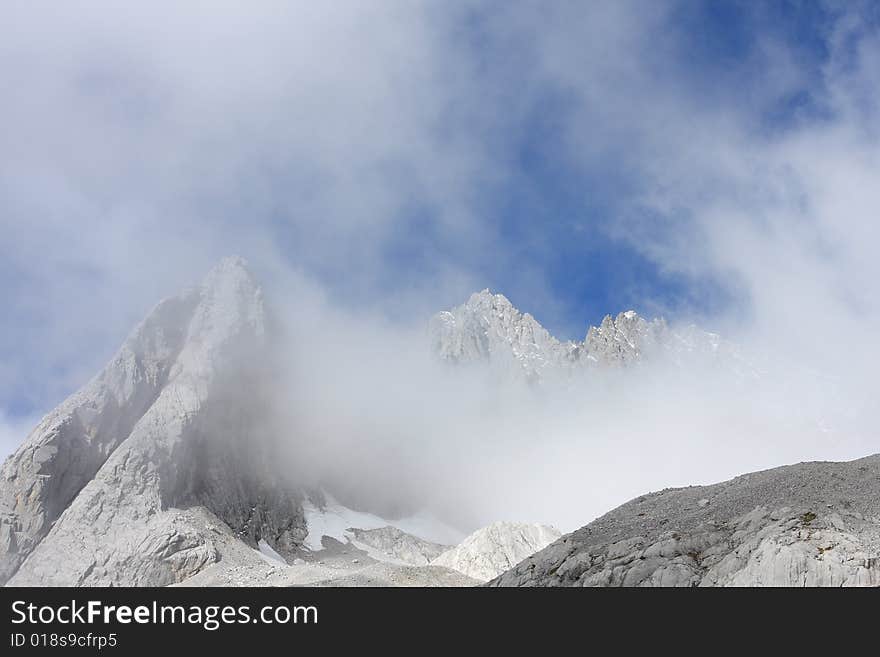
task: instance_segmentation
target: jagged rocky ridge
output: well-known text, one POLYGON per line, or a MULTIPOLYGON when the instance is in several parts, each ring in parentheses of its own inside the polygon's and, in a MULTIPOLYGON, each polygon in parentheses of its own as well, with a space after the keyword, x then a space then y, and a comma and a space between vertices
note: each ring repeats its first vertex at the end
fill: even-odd
POLYGON ((252 544, 266 538, 281 553, 294 551, 306 534, 298 490, 289 486, 272 468, 271 441, 254 439, 261 429, 261 387, 267 385, 269 338, 262 293, 241 259, 230 257, 212 271, 202 285, 160 303, 127 340, 110 364, 91 382, 47 415, 0 471, 0 580, 15 585, 162 585, 181 580, 220 558, 214 537, 218 531, 230 531, 252 544))
POLYGON ((520 376, 533 383, 596 368, 616 368, 634 364, 646 358, 667 358, 679 364, 696 360, 723 359, 727 367, 747 374, 755 369, 741 356, 733 345, 714 333, 703 331, 693 325, 674 330, 661 318, 648 321, 631 310, 619 313, 616 317, 606 316, 598 327, 589 327, 583 341, 561 341, 555 338, 528 313, 520 313, 503 294, 493 294, 487 289, 473 295, 463 304, 451 310, 438 313, 430 320, 429 331, 433 351, 442 359, 454 363, 488 362, 504 375, 520 376))
POLYGON ((490 582, 494 586, 880 586, 880 454, 847 463, 813 462, 748 474, 716 485, 664 490, 639 497, 557 541, 490 582))

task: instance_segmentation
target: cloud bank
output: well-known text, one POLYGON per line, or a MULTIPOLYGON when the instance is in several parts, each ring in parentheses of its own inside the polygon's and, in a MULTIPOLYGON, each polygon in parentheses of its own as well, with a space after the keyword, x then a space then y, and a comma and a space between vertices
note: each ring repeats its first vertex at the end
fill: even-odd
POLYGON ((273 353, 284 375, 275 390, 273 429, 286 457, 285 469, 296 483, 327 489, 349 506, 399 517, 425 508, 466 532, 499 519, 552 523, 567 532, 639 494, 671 486, 712 483, 743 473, 799 460, 852 459, 876 449, 872 390, 853 380, 840 380, 808 363, 739 350, 736 361, 701 356, 649 359, 626 370, 589 370, 576 377, 547 378, 538 387, 484 362, 453 366, 432 355, 424 327, 391 323, 374 313, 353 313, 329 303, 308 280, 290 282, 299 303, 286 309, 284 349, 273 353))

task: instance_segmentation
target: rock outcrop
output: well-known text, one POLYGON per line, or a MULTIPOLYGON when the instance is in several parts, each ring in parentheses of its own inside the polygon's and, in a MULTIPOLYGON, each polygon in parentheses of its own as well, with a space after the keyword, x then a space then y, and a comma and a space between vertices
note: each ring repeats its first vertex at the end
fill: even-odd
POLYGON ((483 582, 489 580, 515 565, 560 537, 560 532, 553 527, 537 524, 502 522, 496 522, 475 532, 467 537, 458 545, 444 552, 431 562, 433 565, 446 567, 483 582))
POLYGON ((294 551, 306 535, 299 495, 272 468, 271 442, 262 435, 269 369, 267 324, 261 291, 241 259, 229 258, 211 272, 202 285, 161 303, 138 328, 100 375, 45 418, 0 470, 0 575, 12 585, 161 585, 183 580, 219 557, 210 527, 216 518, 254 546, 262 538, 281 553, 294 551))
POLYGON ((880 586, 880 454, 848 463, 804 463, 745 475, 717 485, 666 490, 637 498, 548 546, 489 583, 495 586, 880 586))

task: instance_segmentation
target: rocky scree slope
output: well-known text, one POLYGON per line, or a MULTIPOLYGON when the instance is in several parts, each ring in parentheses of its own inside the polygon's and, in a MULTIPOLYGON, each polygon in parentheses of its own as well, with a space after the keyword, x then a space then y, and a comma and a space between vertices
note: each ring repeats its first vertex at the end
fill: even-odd
POLYGON ((217 520, 253 546, 262 538, 283 554, 293 552, 306 535, 299 494, 273 472, 270 441, 258 440, 269 340, 262 293, 240 258, 223 260, 199 286, 159 304, 127 340, 108 366, 92 381, 46 416, 0 470, 0 581, 15 585, 163 585, 181 580, 220 558, 211 528, 217 520), (253 393, 243 399, 241 389, 253 393))
POLYGON ((557 541, 488 583, 498 586, 880 586, 880 454, 847 463, 816 462, 793 465, 745 475, 714 485, 665 490, 639 497, 557 541))

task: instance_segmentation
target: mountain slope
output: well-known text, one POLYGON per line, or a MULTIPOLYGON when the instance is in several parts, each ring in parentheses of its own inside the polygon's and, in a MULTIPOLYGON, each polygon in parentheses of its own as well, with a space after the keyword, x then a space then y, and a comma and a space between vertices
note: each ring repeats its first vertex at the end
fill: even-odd
POLYGON ((499 586, 880 586, 880 454, 848 463, 805 463, 744 475, 717 485, 665 490, 638 498, 555 542, 489 583, 499 586))

